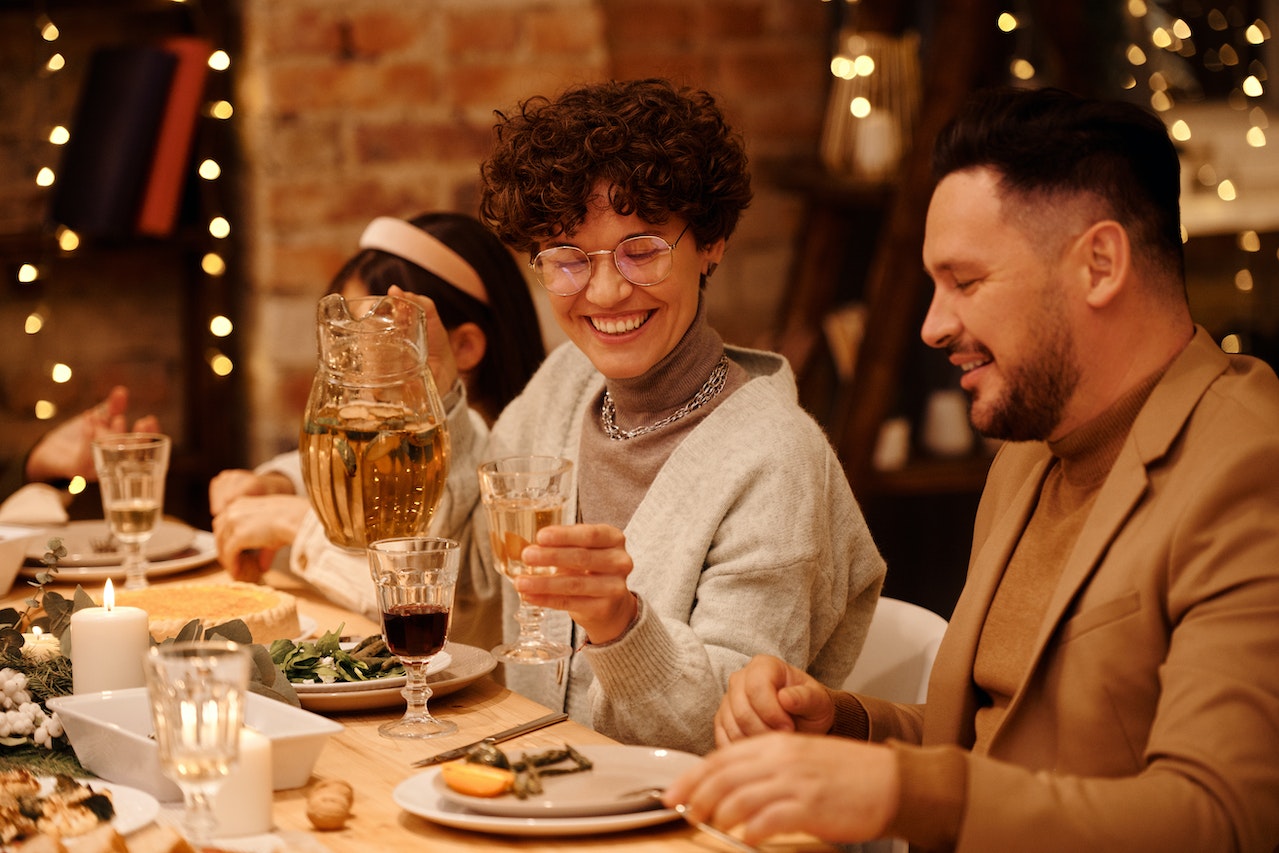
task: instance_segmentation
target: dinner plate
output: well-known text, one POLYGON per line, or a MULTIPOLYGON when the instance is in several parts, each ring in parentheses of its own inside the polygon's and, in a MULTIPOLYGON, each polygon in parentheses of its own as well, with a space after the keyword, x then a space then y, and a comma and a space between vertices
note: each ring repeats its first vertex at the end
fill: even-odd
POLYGON ((508 817, 478 813, 443 798, 434 784, 440 772, 437 766, 402 781, 393 791, 393 800, 402 809, 436 823, 454 828, 514 836, 566 836, 611 833, 661 824, 678 818, 678 814, 672 809, 654 809, 617 814, 576 817, 508 817))
MULTIPOLYGON (((322 694, 329 693, 341 694, 380 689, 400 689, 407 683, 407 676, 401 675, 369 679, 364 681, 338 682, 323 683, 317 682, 292 682, 292 686, 299 696, 316 693, 322 694)), ((452 658, 448 651, 443 651, 433 657, 428 665, 426 671, 428 677, 445 669, 451 664, 452 658)))
MULTIPOLYGON (((115 813, 111 824, 120 835, 127 835, 151 823, 159 814, 159 802, 148 793, 135 788, 94 779, 77 779, 80 783, 86 785, 95 792, 110 791, 115 813)), ((41 784, 42 793, 47 793, 53 789, 55 782, 54 776, 43 776, 38 778, 41 784)))
MULTIPOLYGON (((146 572, 148 579, 177 573, 210 564, 218 558, 213 533, 204 531, 195 531, 189 547, 167 559, 149 562, 146 572)), ((103 582, 108 579, 120 580, 125 577, 124 569, 120 564, 99 566, 70 566, 59 560, 57 579, 62 582, 76 583, 103 582)), ((18 570, 21 576, 33 578, 43 570, 43 566, 26 563, 18 570)))
MULTIPOLYGON (((335 690, 309 691, 296 691, 302 708, 315 712, 335 712, 379 709, 404 704, 401 686, 388 687, 381 685, 372 689, 348 691, 335 690)), ((488 651, 467 645, 449 643, 446 648, 452 659, 444 670, 428 677, 428 684, 432 691, 432 700, 460 690, 490 673, 496 667, 496 660, 488 651)))
MULTIPOLYGON (((110 532, 105 520, 71 521, 64 526, 47 528, 28 545, 26 556, 28 562, 40 565, 49 539, 59 537, 68 554, 58 560, 59 568, 119 566, 125 555, 117 549, 95 552, 92 541, 109 538, 110 532)), ((163 518, 142 548, 149 562, 172 558, 191 547, 197 531, 185 523, 163 518)))
POLYGON ((623 745, 591 745, 574 747, 594 765, 590 770, 559 775, 549 775, 542 778, 544 792, 521 799, 513 795, 493 797, 475 797, 451 790, 439 776, 433 781, 440 798, 476 813, 515 818, 554 817, 558 818, 614 815, 651 809, 658 805, 651 789, 664 789, 683 773, 702 761, 698 756, 677 750, 623 745))

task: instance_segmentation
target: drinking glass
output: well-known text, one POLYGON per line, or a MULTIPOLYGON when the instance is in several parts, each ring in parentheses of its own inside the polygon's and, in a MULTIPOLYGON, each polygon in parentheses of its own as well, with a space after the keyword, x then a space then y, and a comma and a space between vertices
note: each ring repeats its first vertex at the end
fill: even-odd
POLYGON ((408 705, 402 718, 379 726, 380 735, 396 738, 429 738, 452 733, 458 729, 455 722, 434 718, 426 708, 431 691, 426 681, 426 670, 431 659, 443 649, 447 636, 459 568, 460 552, 458 543, 454 540, 426 537, 398 537, 370 542, 368 553, 387 648, 401 660, 407 673, 407 681, 402 693, 408 705))
MULTIPOLYGON (((509 579, 528 574, 553 574, 554 567, 529 567, 520 559, 523 549, 535 541, 538 529, 562 523, 571 483, 572 461, 561 457, 545 456, 515 456, 495 460, 479 465, 479 477, 482 500, 488 515, 491 545, 498 571, 509 579)), ((513 642, 500 645, 491 651, 500 660, 513 663, 540 664, 563 660, 572 653, 569 646, 549 639, 543 635, 544 608, 530 606, 522 600, 516 618, 520 633, 513 642)))
POLYGON ((92 452, 99 481, 105 517, 112 536, 124 546, 125 589, 147 588, 147 562, 143 548, 154 532, 163 510, 165 480, 169 461, 171 442, 166 435, 146 433, 125 433, 106 436, 92 441, 92 452))
POLYGON ((238 760, 245 699, 250 676, 251 658, 246 648, 228 641, 197 641, 153 646, 146 656, 146 672, 151 711, 162 770, 184 791, 186 832, 197 850, 211 837, 217 822, 210 806, 225 777, 238 760))

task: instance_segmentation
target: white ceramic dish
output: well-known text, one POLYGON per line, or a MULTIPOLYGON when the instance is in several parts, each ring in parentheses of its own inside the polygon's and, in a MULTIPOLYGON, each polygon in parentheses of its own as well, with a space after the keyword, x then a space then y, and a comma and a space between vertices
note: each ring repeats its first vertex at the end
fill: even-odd
MULTIPOLYGON (((297 692, 303 708, 317 712, 343 712, 380 709, 404 704, 401 686, 379 686, 373 689, 349 691, 322 690, 297 692)), ((486 650, 450 642, 447 647, 452 659, 447 668, 428 677, 428 684, 432 691, 432 700, 460 690, 490 673, 496 666, 496 659, 486 650)))
POLYGON ((441 797, 434 783, 440 768, 434 767, 406 779, 393 790, 393 799, 402 809, 438 824, 460 829, 515 836, 566 836, 604 834, 651 826, 678 819, 678 813, 669 809, 656 809, 612 815, 581 817, 543 817, 525 818, 505 817, 475 813, 464 807, 450 802, 441 797))
MULTIPOLYGON (((158 802, 152 795, 137 789, 96 779, 81 779, 80 782, 96 792, 109 791, 115 812, 111 825, 121 835, 127 835, 148 825, 157 817, 160 807, 158 802)), ((55 782, 54 777, 39 777, 42 794, 47 794, 53 789, 55 782)))
POLYGON ((0 594, 6 593, 12 588, 24 560, 25 555, 32 542, 37 541, 41 531, 33 528, 11 525, 0 525, 0 594))
MULTIPOLYGON (((98 551, 93 548, 93 541, 109 539, 111 533, 105 520, 71 521, 64 526, 46 528, 40 531, 40 538, 28 546, 26 557, 29 562, 40 564, 50 538, 59 537, 68 554, 59 559, 59 567, 86 567, 119 566, 125 556, 117 549, 98 551)), ((162 519, 143 549, 148 561, 158 561, 170 558, 190 548, 198 531, 184 523, 169 519, 162 519)))
MULTIPOLYGON (((58 714, 80 762, 88 770, 106 780, 139 788, 164 802, 182 799, 179 789, 161 772, 156 743, 151 737, 152 725, 146 687, 54 697, 46 702, 58 714)), ((273 789, 280 790, 301 787, 309 781, 312 768, 329 737, 342 730, 343 726, 316 714, 251 692, 246 698, 245 723, 269 738, 272 745, 273 789)))
POLYGON ((623 745, 594 745, 574 747, 594 764, 590 770, 542 778, 544 793, 521 799, 511 795, 484 798, 466 795, 450 789, 439 776, 434 782, 437 793, 446 801, 476 813, 515 818, 553 817, 557 818, 614 815, 651 809, 658 804, 650 789, 664 789, 683 773, 702 761, 698 756, 682 751, 623 745))
MULTIPOLYGON (((371 679, 365 681, 324 683, 312 682, 292 682, 295 692, 300 696, 310 693, 336 693, 345 694, 371 690, 403 688, 407 681, 407 676, 402 675, 371 679)), ((427 666, 426 673, 428 677, 446 669, 451 664, 452 658, 448 651, 442 651, 433 658, 427 666)))
MULTIPOLYGON (((165 560, 150 561, 146 572, 148 579, 177 573, 206 565, 215 561, 218 556, 212 532, 196 531, 190 547, 165 560)), ((69 566, 59 562, 58 581, 81 583, 104 582, 108 579, 118 580, 124 578, 124 570, 119 564, 99 566, 69 566)), ((19 574, 33 579, 43 566, 39 564, 32 564, 29 560, 19 568, 19 574)), ((48 540, 41 538, 42 543, 48 540)))

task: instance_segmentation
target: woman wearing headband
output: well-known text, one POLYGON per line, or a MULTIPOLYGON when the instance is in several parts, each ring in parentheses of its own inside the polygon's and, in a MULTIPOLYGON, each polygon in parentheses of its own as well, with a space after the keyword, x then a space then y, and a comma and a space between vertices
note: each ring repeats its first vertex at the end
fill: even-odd
MULTIPOLYGON (((474 417, 473 427, 482 431, 521 390, 544 358, 543 344, 527 282, 506 247, 476 219, 457 212, 426 213, 408 221, 380 216, 368 224, 359 241, 360 250, 334 275, 327 292, 353 296, 386 294, 391 286, 431 298, 449 336, 449 344, 474 417)), ((292 544, 292 568, 339 603, 377 615, 364 563, 353 569, 343 553, 328 547, 321 527, 306 499, 297 451, 279 456, 252 471, 236 469, 220 472, 210 483, 210 505, 221 564, 237 579, 257 581, 270 566, 278 549, 292 544)), ((452 388, 439 388, 441 394, 448 397, 452 388)))

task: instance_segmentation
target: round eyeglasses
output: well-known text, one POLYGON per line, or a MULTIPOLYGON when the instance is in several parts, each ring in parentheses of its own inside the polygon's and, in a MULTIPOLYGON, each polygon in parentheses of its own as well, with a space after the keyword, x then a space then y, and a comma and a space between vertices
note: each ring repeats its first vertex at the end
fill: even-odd
POLYGON ((635 236, 622 241, 612 250, 599 250, 587 253, 573 246, 555 246, 539 252, 529 263, 538 280, 546 290, 555 295, 568 296, 578 293, 588 285, 592 274, 592 255, 612 255, 614 264, 619 273, 632 284, 645 287, 657 284, 668 277, 672 269, 672 253, 688 229, 687 224, 673 244, 656 235, 635 236))

